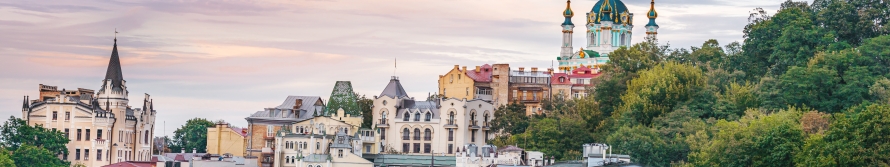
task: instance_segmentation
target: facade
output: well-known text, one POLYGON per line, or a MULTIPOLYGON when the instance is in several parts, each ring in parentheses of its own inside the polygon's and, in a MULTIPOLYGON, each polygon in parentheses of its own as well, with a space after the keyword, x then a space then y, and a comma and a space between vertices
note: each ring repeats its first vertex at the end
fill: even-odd
MULTIPOLYGON (((567 5, 563 13, 565 20, 561 26, 562 27, 563 37, 560 56, 557 59, 559 63, 558 71, 565 73, 584 66, 594 69, 595 74, 599 72, 599 66, 608 62, 608 54, 620 47, 627 47, 631 46, 634 14, 629 12, 629 10, 621 0, 599 0, 586 15, 587 20, 585 37, 587 42, 586 49, 581 48, 574 52, 572 41, 574 25, 571 20, 574 14, 570 6, 570 1, 567 1, 567 5)), ((648 24, 645 26, 647 37, 652 38, 656 37, 658 26, 655 22, 657 15, 654 9, 654 0, 650 4, 650 10, 646 13, 649 20, 648 24)))
POLYGON ((207 127, 207 153, 211 154, 222 155, 228 155, 242 157, 246 155, 245 151, 247 146, 247 129, 237 128, 232 127, 226 123, 218 123, 213 127, 207 127))
POLYGON ((439 97, 447 98, 466 99, 475 99, 475 93, 476 89, 474 85, 475 81, 473 79, 466 75, 466 66, 459 67, 459 65, 455 65, 454 68, 444 75, 439 75, 438 84, 439 82, 439 97))
POLYGON ((474 81, 474 99, 480 99, 490 101, 494 101, 494 90, 496 87, 492 85, 492 66, 488 64, 485 64, 481 66, 476 66, 474 70, 466 71, 466 76, 474 81))
MULTIPOLYGON (((356 124, 346 122, 333 117, 325 117, 323 116, 297 122, 284 128, 277 132, 275 142, 274 159, 273 167, 302 167, 306 166, 317 167, 369 167, 374 166, 372 162, 362 158, 362 145, 361 136, 359 131, 360 121, 356 124)), ((338 115, 344 115, 343 110, 340 110, 338 115)))
POLYGON ((571 73, 553 73, 551 83, 552 92, 554 97, 561 96, 566 99, 576 98, 580 98, 584 97, 588 95, 587 89, 593 87, 591 80, 597 77, 601 74, 599 73, 594 73, 593 69, 585 67, 581 67, 571 71, 571 73))
POLYGON ((510 99, 512 103, 518 103, 523 104, 526 108, 526 115, 538 114, 542 114, 543 112, 541 105, 542 100, 551 98, 550 87, 551 76, 552 70, 544 71, 539 71, 537 67, 532 67, 530 71, 525 71, 524 67, 520 67, 515 71, 510 71, 509 76, 509 83, 510 99))
POLYGON ((491 102, 478 99, 466 99, 444 98, 432 100, 418 101, 408 96, 397 77, 393 77, 380 96, 374 96, 372 129, 376 130, 377 134, 374 142, 378 150, 374 153, 399 153, 411 155, 454 155, 457 147, 467 144, 484 145, 486 140, 491 138, 489 130, 489 122, 493 117, 494 108, 491 102))
POLYGON ((152 150, 154 122, 157 113, 153 106, 152 100, 149 95, 145 94, 141 108, 135 108, 129 105, 127 84, 122 75, 120 59, 115 41, 105 78, 97 94, 93 95, 94 91, 81 88, 69 91, 64 89, 60 91, 56 86, 39 85, 40 97, 32 101, 25 97, 22 109, 22 117, 30 126, 41 125, 47 128, 64 132, 70 141, 66 146, 69 151, 68 155, 59 155, 60 159, 95 167, 127 161, 145 161, 150 160, 152 150))
POLYGON ((492 89, 493 105, 494 103, 495 108, 505 105, 511 102, 510 97, 509 83, 510 79, 509 77, 510 69, 509 64, 494 64, 492 67, 491 80, 490 85, 492 89))
POLYGON ((318 116, 324 115, 324 102, 319 96, 288 96, 282 104, 276 107, 266 108, 262 111, 258 111, 246 118, 248 125, 248 137, 246 153, 248 158, 258 158, 258 166, 267 167, 271 167, 275 161, 274 156, 274 144, 276 137, 275 132, 279 132, 282 128, 303 120, 308 120, 318 116))

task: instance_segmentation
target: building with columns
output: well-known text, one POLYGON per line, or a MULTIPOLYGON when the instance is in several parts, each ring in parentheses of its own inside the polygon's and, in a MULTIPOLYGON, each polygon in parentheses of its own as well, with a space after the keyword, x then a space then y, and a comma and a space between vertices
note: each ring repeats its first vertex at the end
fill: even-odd
POLYGON ((41 125, 47 128, 64 132, 70 142, 66 145, 69 152, 67 155, 60 155, 59 158, 77 164, 95 167, 126 161, 151 161, 152 144, 154 139, 153 131, 156 114, 151 97, 146 93, 140 109, 129 105, 129 93, 126 81, 123 78, 120 60, 115 39, 106 75, 97 94, 92 90, 80 88, 76 90, 58 90, 57 86, 39 85, 40 97, 30 102, 26 96, 22 109, 22 117, 30 126, 41 125))
MULTIPOLYGON (((574 25, 571 20, 575 13, 571 10, 570 1, 567 1, 567 6, 563 13, 565 20, 562 24, 563 37, 560 56, 557 59, 559 63, 558 72, 567 73, 582 66, 593 69, 597 74, 600 69, 599 67, 609 61, 608 55, 613 51, 621 47, 628 47, 632 45, 632 38, 634 25, 633 18, 634 14, 629 11, 629 10, 621 0, 599 0, 586 15, 586 29, 585 38, 587 43, 586 48, 581 48, 574 50, 572 42, 574 25)), ((646 26, 646 31, 647 37, 655 38, 657 33, 658 25, 654 23, 657 15, 654 9, 654 0, 653 0, 647 15, 649 22, 646 26)))
POLYGON ((407 95, 398 78, 394 76, 380 95, 374 97, 372 129, 376 131, 374 141, 376 149, 371 154, 386 154, 395 153, 413 155, 455 155, 457 148, 467 144, 485 145, 486 140, 493 136, 489 130, 489 121, 493 120, 494 108, 490 101, 478 99, 468 99, 442 98, 418 101, 407 95))

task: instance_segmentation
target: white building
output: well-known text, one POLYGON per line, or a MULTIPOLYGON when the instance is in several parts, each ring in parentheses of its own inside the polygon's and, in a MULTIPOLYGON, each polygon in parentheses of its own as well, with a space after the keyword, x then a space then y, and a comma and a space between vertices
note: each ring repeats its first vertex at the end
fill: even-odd
POLYGON ((29 102, 26 96, 22 109, 22 118, 30 125, 42 125, 48 129, 63 131, 70 142, 66 145, 69 153, 58 157, 64 160, 71 161, 71 165, 79 163, 95 167, 126 161, 147 161, 151 159, 154 123, 156 115, 151 98, 146 93, 139 109, 129 105, 129 94, 127 82, 123 79, 120 60, 115 39, 106 75, 97 94, 93 96, 93 90, 86 89, 68 90, 64 89, 60 91, 54 86, 40 85, 40 98, 29 102))
POLYGON ((585 166, 590 167, 595 167, 608 165, 615 164, 627 164, 631 163, 630 156, 626 155, 611 154, 612 149, 609 145, 600 143, 590 143, 583 145, 583 161, 585 162, 585 166))
MULTIPOLYGON (((563 13, 565 20, 561 25, 563 36, 560 55, 557 59, 559 63, 558 71, 565 73, 582 66, 594 69, 596 73, 600 70, 599 65, 607 63, 609 59, 608 54, 621 47, 628 47, 632 45, 631 41, 634 27, 633 15, 621 0, 599 0, 585 16, 587 21, 585 25, 586 29, 585 37, 587 42, 586 48, 581 48, 575 51, 572 42, 574 25, 570 19, 575 15, 570 6, 570 1, 567 1, 567 5, 563 13)), ((647 37, 656 38, 658 26, 655 22, 657 15, 654 9, 654 0, 650 4, 650 10, 646 13, 650 21, 645 25, 647 37)))
POLYGON ((494 107, 490 101, 478 99, 470 100, 453 98, 418 101, 408 96, 397 77, 393 77, 380 95, 374 97, 373 110, 373 120, 372 127, 377 133, 374 143, 377 148, 375 154, 383 152, 388 153, 401 153, 417 155, 429 155, 433 152, 437 155, 446 155, 453 156, 457 147, 468 144, 485 145, 486 140, 492 137, 489 131, 489 121, 493 119, 494 107))
MULTIPOLYGON (((373 163, 362 158, 362 142, 359 130, 360 124, 351 124, 335 117, 321 116, 297 122, 284 128, 276 133, 274 150, 274 161, 272 166, 277 167, 372 167, 373 163)), ((339 110, 338 115, 344 114, 343 110, 339 110)))

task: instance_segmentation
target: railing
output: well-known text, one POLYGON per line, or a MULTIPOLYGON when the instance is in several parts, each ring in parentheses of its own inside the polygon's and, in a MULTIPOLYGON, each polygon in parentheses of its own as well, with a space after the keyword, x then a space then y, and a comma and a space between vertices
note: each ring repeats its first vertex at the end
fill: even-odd
POLYGON ((378 119, 379 122, 378 122, 377 126, 380 127, 388 127, 387 120, 389 119, 378 119))
POLYGON ((419 140, 422 138, 418 135, 415 135, 414 138, 414 140, 419 140))
POLYGON ((404 140, 408 140, 411 138, 407 135, 403 135, 402 139, 404 140))
POLYGON ((273 152, 273 148, 265 147, 263 147, 261 152, 264 154, 272 154, 273 152))
POLYGON ((374 142, 375 140, 373 136, 361 136, 361 140, 364 142, 374 142))
POLYGON ((424 141, 431 141, 431 136, 424 136, 424 141))

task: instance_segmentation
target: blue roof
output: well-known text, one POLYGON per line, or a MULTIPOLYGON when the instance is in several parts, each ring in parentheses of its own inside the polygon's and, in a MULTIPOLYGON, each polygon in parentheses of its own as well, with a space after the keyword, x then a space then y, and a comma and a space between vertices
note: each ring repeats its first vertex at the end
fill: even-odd
POLYGON ((646 26, 659 26, 655 23, 655 19, 653 18, 649 19, 648 25, 647 23, 646 26))
MULTIPOLYGON (((628 12, 626 13, 630 14, 625 5, 621 0, 599 0, 593 7, 590 12, 590 14, 594 14, 598 19, 592 20, 595 24, 599 24, 601 20, 602 21, 612 21, 616 24, 620 24, 624 23, 620 18, 622 13, 628 12), (609 11, 608 15, 605 14, 605 11, 609 11)), ((628 24, 632 25, 632 18, 628 17, 628 24)))

